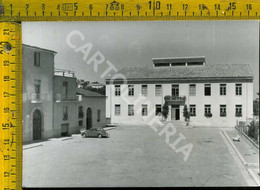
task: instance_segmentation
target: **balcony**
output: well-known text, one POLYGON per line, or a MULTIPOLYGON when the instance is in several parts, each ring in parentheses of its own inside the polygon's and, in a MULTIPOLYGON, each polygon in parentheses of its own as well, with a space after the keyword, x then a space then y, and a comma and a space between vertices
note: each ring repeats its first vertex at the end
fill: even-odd
POLYGON ((220 117, 226 117, 226 112, 221 112, 220 115, 220 117))
POLYGON ((68 113, 64 113, 63 116, 63 120, 66 121, 68 120, 68 113))
POLYGON ((57 94, 56 95, 56 102, 74 102, 78 101, 78 99, 76 95, 72 97, 69 98, 65 96, 61 96, 63 95, 59 93, 57 94))
POLYGON ((73 77, 74 79, 75 75, 75 72, 73 71, 61 69, 55 69, 54 71, 54 75, 58 76, 73 77))
POLYGON ((40 103, 44 100, 47 100, 47 96, 48 94, 35 93, 31 93, 30 99, 31 97, 31 103, 40 103))
POLYGON ((78 113, 78 118, 81 119, 84 117, 84 113, 85 112, 81 111, 78 113))
POLYGON ((165 101, 169 104, 167 105, 184 105, 186 100, 186 97, 184 96, 168 96, 170 95, 164 97, 165 101))
POLYGON ((236 112, 235 116, 238 117, 242 117, 242 113, 236 112))

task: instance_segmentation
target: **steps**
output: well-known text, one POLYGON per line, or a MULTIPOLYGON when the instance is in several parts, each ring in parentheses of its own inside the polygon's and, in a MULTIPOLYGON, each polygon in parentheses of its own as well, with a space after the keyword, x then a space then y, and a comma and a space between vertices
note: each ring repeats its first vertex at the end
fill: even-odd
POLYGON ((170 121, 175 127, 179 127, 186 128, 187 126, 186 127, 186 122, 185 121, 177 120, 173 121, 175 120, 171 121, 170 121))

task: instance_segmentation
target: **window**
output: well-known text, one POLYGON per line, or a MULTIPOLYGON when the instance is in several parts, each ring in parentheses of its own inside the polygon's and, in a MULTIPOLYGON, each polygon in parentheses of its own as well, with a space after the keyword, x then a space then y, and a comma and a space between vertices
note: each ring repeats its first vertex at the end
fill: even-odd
POLYGON ((147 116, 147 105, 144 105, 143 103, 142 108, 142 116, 147 116))
POLYGON ((204 95, 207 96, 211 96, 211 84, 205 84, 204 89, 204 95))
POLYGON ((220 105, 220 117, 226 117, 226 105, 220 105))
POLYGON ((128 116, 134 116, 134 105, 128 105, 128 116))
POLYGON ((79 126, 82 126, 83 125, 83 121, 81 119, 78 123, 79 126))
POLYGON ((83 110, 83 106, 79 106, 78 109, 78 118, 83 118, 84 114, 83 110))
POLYGON ((196 105, 190 105, 190 116, 196 116, 196 105))
POLYGON ((68 108, 69 107, 65 106, 63 108, 63 120, 68 120, 68 108))
POLYGON ((34 66, 40 66, 40 53, 38 52, 34 52, 34 66))
POLYGON ((120 85, 115 85, 115 96, 120 96, 121 94, 120 85))
POLYGON ((97 122, 100 122, 101 112, 100 110, 97 110, 97 122))
POLYGON ((190 96, 196 96, 196 84, 190 84, 190 86, 189 90, 190 96))
POLYGON ((130 96, 134 96, 134 85, 128 85, 128 95, 130 96))
POLYGON ((155 95, 157 96, 161 96, 162 92, 162 86, 160 85, 156 85, 155 88, 155 95))
POLYGON ((177 96, 178 98, 179 94, 179 85, 172 85, 172 96, 177 96))
POLYGON ((34 80, 34 84, 35 98, 33 99, 37 100, 40 100, 40 96, 41 84, 41 80, 34 80))
POLYGON ((242 117, 242 105, 236 105, 235 116, 238 117, 242 117))
POLYGON ((159 115, 157 114, 161 113, 161 105, 156 105, 156 109, 155 112, 156 110, 155 115, 159 115))
POLYGON ((226 95, 226 84, 220 84, 220 95, 226 95))
POLYGON ((67 100, 68 98, 68 82, 63 82, 63 91, 64 99, 67 100))
POLYGON ((115 116, 120 116, 121 112, 121 109, 119 104, 116 104, 115 107, 115 116))
POLYGON ((211 105, 205 105, 204 110, 205 110, 204 113, 206 114, 210 114, 211 112, 211 105))
POLYGON ((242 84, 236 84, 236 95, 242 95, 242 84))
POLYGON ((146 85, 142 85, 142 91, 141 91, 143 96, 147 96, 148 92, 148 86, 146 85))

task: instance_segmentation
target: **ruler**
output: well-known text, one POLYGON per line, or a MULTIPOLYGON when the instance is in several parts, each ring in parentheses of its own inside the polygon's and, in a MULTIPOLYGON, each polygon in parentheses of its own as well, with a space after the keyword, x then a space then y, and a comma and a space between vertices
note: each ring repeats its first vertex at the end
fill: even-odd
POLYGON ((112 20, 224 20, 259 19, 260 4, 260 0, 191 0, 48 0, 0 0, 1 8, 0 20, 4 21, 58 21, 62 20, 65 21, 112 20))
POLYGON ((118 20, 122 21, 143 20, 260 20, 260 0, 158 0, 0 0, 0 153, 0 188, 5 190, 16 189, 21 189, 22 177, 22 58, 21 21, 107 21, 118 20))
POLYGON ((5 190, 21 188, 22 170, 22 64, 21 41, 21 27, 19 23, 14 23, 11 22, 7 23, 0 23, 0 153, 0 188, 5 190))

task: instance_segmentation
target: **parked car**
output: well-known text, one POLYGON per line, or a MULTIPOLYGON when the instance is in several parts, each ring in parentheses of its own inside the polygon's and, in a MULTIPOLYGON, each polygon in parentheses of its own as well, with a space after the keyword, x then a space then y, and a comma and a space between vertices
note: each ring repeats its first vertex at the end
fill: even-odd
POLYGON ((102 128, 92 128, 88 130, 83 130, 79 131, 81 132, 81 135, 83 138, 88 137, 96 137, 100 138, 105 137, 109 137, 109 133, 107 132, 102 128))

